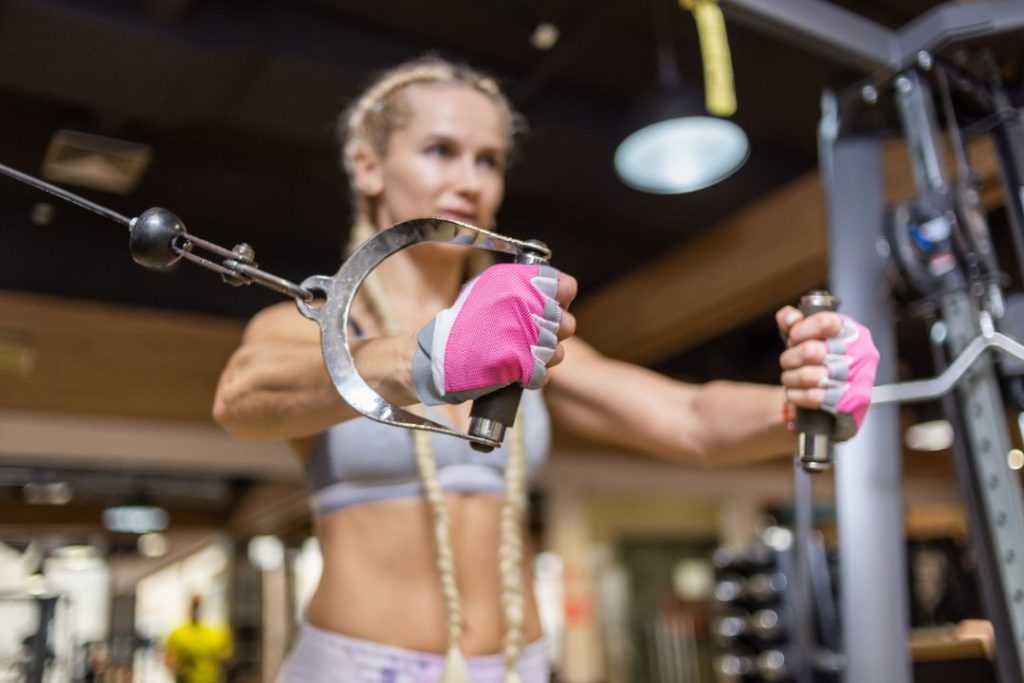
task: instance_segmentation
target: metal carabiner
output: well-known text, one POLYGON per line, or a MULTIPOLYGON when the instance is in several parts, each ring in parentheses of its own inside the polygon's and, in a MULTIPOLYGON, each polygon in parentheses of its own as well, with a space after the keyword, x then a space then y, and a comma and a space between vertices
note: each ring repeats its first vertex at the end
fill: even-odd
POLYGON ((540 242, 518 240, 453 220, 438 218, 421 218, 399 223, 374 235, 351 254, 333 277, 315 275, 305 279, 300 286, 314 293, 314 301, 295 300, 301 314, 318 324, 321 331, 321 348, 328 372, 341 398, 362 415, 382 423, 406 428, 430 431, 466 439, 478 450, 489 451, 500 446, 507 426, 511 426, 523 387, 513 384, 474 401, 469 431, 463 433, 394 405, 382 397, 359 375, 352 356, 348 331, 351 306, 357 291, 369 273, 388 257, 410 246, 428 242, 453 244, 513 255, 518 263, 547 263, 551 251, 540 242))

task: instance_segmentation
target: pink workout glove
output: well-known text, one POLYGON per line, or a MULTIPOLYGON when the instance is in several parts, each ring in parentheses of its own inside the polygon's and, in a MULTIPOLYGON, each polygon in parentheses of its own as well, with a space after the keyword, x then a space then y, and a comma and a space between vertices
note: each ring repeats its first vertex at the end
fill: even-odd
POLYGON ((872 340, 870 332, 865 326, 845 315, 841 315, 842 328, 839 334, 826 340, 827 353, 825 363, 828 370, 828 378, 821 384, 825 389, 825 396, 821 408, 836 416, 836 433, 833 438, 837 441, 847 440, 856 434, 862 424, 869 406, 879 361, 879 353, 872 340))
POLYGON ((413 381, 419 399, 426 405, 453 404, 477 398, 516 381, 527 388, 538 388, 544 379, 547 364, 557 349, 557 334, 562 311, 555 298, 558 282, 558 271, 547 265, 500 264, 491 267, 466 284, 453 306, 442 311, 419 332, 413 363, 413 381))

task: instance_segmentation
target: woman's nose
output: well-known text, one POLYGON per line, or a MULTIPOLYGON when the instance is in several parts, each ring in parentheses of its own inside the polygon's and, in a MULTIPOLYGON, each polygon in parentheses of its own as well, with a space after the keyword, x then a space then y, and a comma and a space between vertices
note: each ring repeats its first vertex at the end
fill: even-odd
POLYGON ((456 177, 456 188, 460 193, 475 195, 479 193, 481 188, 481 174, 474 158, 463 159, 457 164, 456 177))

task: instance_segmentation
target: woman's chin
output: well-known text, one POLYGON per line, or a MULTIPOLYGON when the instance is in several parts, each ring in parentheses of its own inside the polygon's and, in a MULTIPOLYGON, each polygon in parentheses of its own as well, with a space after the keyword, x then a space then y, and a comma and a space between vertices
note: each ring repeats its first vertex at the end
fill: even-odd
POLYGON ((445 243, 429 242, 423 242, 409 248, 415 251, 417 256, 427 256, 432 258, 441 259, 460 260, 466 258, 474 249, 463 245, 445 243))

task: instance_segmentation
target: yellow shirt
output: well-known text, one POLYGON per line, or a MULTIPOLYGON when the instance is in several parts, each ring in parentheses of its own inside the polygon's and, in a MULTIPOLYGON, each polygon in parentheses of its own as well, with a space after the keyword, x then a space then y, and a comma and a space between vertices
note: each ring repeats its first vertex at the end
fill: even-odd
POLYGON ((176 680, 182 683, 218 683, 221 660, 231 655, 232 643, 230 631, 224 627, 189 622, 171 632, 166 643, 167 652, 173 657, 178 669, 176 680))

